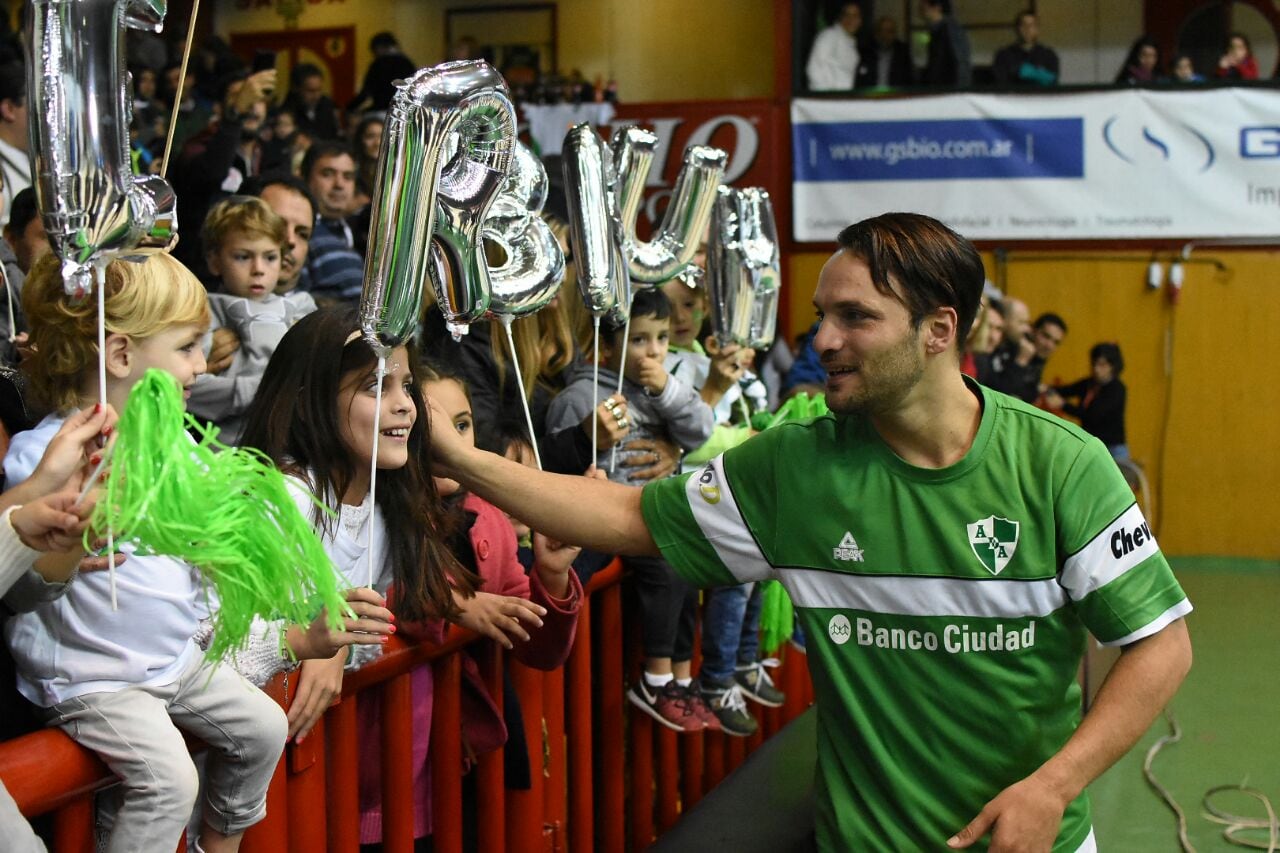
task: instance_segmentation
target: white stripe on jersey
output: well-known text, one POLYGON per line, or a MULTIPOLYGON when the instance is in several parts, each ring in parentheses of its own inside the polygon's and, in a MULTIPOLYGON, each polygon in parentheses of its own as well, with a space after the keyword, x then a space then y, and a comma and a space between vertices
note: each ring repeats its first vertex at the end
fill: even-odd
POLYGON ((741 583, 764 580, 773 577, 773 568, 758 547, 737 506, 736 501, 724 475, 722 457, 718 456, 688 477, 686 485, 686 496, 694 519, 706 540, 716 552, 727 569, 741 583))
POLYGON ((1106 585, 1159 551, 1158 546, 1136 502, 1077 553, 1066 560, 1061 573, 1061 583, 1073 600, 1080 601, 1092 592, 1106 585))
POLYGON ((1110 647, 1122 647, 1157 633, 1172 622, 1188 613, 1193 609, 1188 599, 1185 598, 1144 626, 1125 636, 1109 642, 1102 643, 1102 645, 1110 647))
POLYGON ((1043 617, 1067 605, 1069 599, 1055 578, 1032 581, 895 576, 858 575, 819 570, 782 568, 778 575, 797 607, 851 609, 901 616, 958 616, 1004 618, 1043 617))

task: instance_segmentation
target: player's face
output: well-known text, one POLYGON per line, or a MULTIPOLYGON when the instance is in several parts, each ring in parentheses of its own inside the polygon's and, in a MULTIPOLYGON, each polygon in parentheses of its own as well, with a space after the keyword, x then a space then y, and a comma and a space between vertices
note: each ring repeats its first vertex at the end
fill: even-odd
POLYGON ((898 299, 878 291, 872 281, 868 265, 846 251, 840 251, 823 267, 814 300, 821 322, 814 340, 814 346, 828 375, 825 401, 831 410, 839 413, 878 415, 888 414, 898 408, 924 375, 925 363, 921 329, 912 324, 908 310, 898 299))

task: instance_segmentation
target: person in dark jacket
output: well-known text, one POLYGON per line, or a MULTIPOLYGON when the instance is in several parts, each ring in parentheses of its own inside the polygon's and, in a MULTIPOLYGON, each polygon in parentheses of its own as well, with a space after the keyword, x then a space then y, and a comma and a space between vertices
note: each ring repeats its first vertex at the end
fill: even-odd
POLYGON ((921 0, 920 11, 929 28, 929 41, 926 65, 917 82, 925 86, 937 87, 968 88, 972 83, 972 68, 970 42, 966 31, 953 15, 951 0, 921 0))
POLYGON ((325 82, 323 70, 311 63, 301 63, 294 67, 290 75, 290 89, 280 109, 292 113, 297 130, 313 140, 330 140, 339 138, 340 129, 336 105, 324 92, 325 82))
POLYGON ((385 112, 388 108, 395 91, 394 81, 411 77, 417 69, 414 63, 402 51, 395 37, 389 32, 379 32, 372 37, 369 48, 375 57, 367 70, 360 90, 348 105, 347 110, 350 115, 358 115, 367 111, 385 112))
POLYGON ((1105 342, 1094 345, 1090 352, 1092 368, 1091 375, 1074 383, 1054 388, 1045 393, 1045 402, 1050 408, 1059 410, 1079 420, 1083 429, 1103 442, 1117 461, 1128 461, 1130 457, 1126 442, 1125 423, 1126 387, 1119 377, 1125 364, 1118 344, 1105 342))
POLYGON ((876 21, 873 38, 860 48, 861 60, 857 72, 855 88, 866 88, 901 87, 911 85, 915 76, 908 46, 899 36, 896 19, 884 15, 876 21))
POLYGON ((1056 85, 1059 78, 1059 60, 1055 51, 1039 42, 1038 18, 1032 10, 1024 10, 1018 14, 1015 23, 1016 41, 998 51, 993 60, 992 72, 997 85, 1031 87, 1056 85))

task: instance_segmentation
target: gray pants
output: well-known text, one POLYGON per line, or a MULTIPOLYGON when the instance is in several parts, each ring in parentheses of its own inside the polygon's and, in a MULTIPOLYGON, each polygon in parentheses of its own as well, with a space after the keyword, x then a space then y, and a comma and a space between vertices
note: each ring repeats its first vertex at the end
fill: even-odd
POLYGON ((46 853, 46 847, 20 812, 16 804, 2 784, 0 784, 0 836, 3 840, 5 850, 11 853, 46 853))
POLYGON ((204 820, 217 831, 230 835, 244 830, 265 816, 265 793, 284 746, 287 729, 286 716, 276 703, 226 665, 213 667, 198 656, 175 683, 157 687, 130 687, 119 691, 88 694, 61 702, 48 710, 48 721, 62 728, 73 740, 98 754, 121 781, 121 799, 107 847, 107 852, 170 850, 177 845, 195 805, 199 789, 198 775, 180 731, 187 731, 209 745, 208 780, 204 805, 204 820))

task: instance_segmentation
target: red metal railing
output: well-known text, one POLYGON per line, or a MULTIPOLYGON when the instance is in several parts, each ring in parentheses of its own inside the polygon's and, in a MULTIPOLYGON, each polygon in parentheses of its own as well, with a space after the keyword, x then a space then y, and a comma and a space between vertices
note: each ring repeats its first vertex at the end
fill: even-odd
MULTIPOLYGON (((806 708, 813 698, 804 655, 792 653, 778 672, 788 703, 764 712, 760 732, 747 740, 709 733, 682 736, 654 724, 646 715, 626 712, 624 674, 638 674, 638 643, 629 642, 621 592, 621 565, 617 560, 588 582, 575 646, 562 670, 544 673, 504 659, 495 643, 478 643, 472 648, 491 696, 502 695, 502 668, 507 667, 522 708, 534 784, 528 791, 506 789, 502 750, 483 755, 475 766, 476 808, 474 831, 479 849, 535 852, 643 849, 746 758, 747 754, 806 708)), ((434 678, 431 748, 433 840, 436 853, 460 853, 463 847, 461 706, 462 648, 477 638, 454 627, 441 645, 409 644, 393 639, 380 659, 345 677, 342 697, 302 744, 289 744, 270 786, 267 817, 245 834, 244 853, 327 850, 337 853, 356 853, 359 843, 358 762, 362 744, 354 700, 359 693, 380 693, 383 842, 387 853, 413 850, 414 821, 412 792, 410 675, 413 668, 430 661, 434 678)), ((54 853, 86 853, 93 850, 92 794, 115 781, 99 760, 57 730, 46 730, 0 744, 0 777, 25 815, 55 813, 54 853)), ((267 689, 282 705, 287 704, 281 682, 267 689)))

